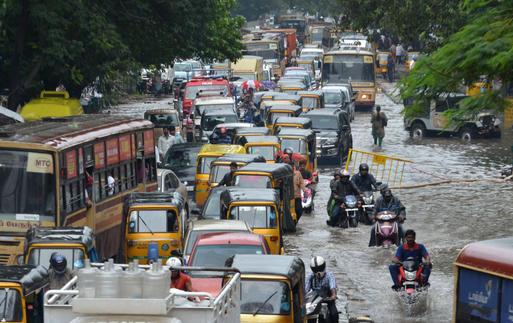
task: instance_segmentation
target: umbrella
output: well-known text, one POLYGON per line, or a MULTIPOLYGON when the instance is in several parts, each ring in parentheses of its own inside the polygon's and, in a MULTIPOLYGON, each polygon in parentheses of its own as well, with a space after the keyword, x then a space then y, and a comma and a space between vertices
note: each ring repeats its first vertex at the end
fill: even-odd
POLYGON ((261 82, 257 80, 246 80, 248 81, 244 81, 241 86, 242 88, 242 89, 246 90, 250 88, 257 89, 261 88, 262 86, 261 82))

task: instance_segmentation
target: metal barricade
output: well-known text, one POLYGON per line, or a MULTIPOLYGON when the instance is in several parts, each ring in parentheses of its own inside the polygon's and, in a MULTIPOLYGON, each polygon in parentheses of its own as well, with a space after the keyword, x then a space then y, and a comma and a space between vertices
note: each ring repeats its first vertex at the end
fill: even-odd
POLYGON ((388 184, 391 187, 401 187, 402 185, 403 175, 406 164, 413 163, 412 161, 400 158, 387 156, 375 153, 352 149, 350 149, 346 163, 345 169, 353 173, 358 172, 358 168, 361 163, 367 163, 369 166, 369 172, 375 177, 377 181, 381 181, 388 184))

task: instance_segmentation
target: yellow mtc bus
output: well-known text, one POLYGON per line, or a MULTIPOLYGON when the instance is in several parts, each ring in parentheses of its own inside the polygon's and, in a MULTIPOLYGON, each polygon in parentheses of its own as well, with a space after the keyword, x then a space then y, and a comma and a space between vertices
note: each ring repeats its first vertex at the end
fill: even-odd
POLYGON ((322 85, 346 84, 350 83, 357 94, 355 104, 357 108, 371 108, 375 105, 376 91, 375 70, 376 66, 374 53, 370 51, 356 48, 349 50, 333 50, 324 55, 323 59, 322 78, 322 85))
POLYGON ((153 125, 150 121, 118 116, 96 115, 82 115, 43 121, 8 125, 0 128, 0 263, 11 264, 16 262, 16 257, 23 254, 26 231, 34 226, 51 227, 89 226, 94 229, 96 248, 101 259, 116 255, 122 242, 121 229, 124 199, 127 194, 134 191, 157 191, 157 182, 153 125))

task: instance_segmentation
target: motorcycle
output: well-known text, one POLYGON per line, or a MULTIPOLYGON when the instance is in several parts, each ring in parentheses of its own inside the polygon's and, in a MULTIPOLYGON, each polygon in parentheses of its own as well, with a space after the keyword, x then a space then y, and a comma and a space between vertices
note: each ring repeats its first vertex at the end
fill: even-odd
POLYGON ((349 223, 350 228, 351 227, 357 227, 358 225, 359 214, 361 206, 356 196, 352 195, 347 195, 344 202, 345 206, 345 210, 347 214, 347 219, 346 219, 349 223))
POLYGON ((429 287, 423 284, 421 273, 423 269, 423 264, 417 263, 414 259, 410 257, 405 261, 403 261, 399 270, 399 283, 401 287, 400 295, 403 300, 407 305, 411 305, 416 304, 419 300, 421 296, 428 292, 427 291, 429 287))
POLYGON ((313 201, 314 195, 314 191, 312 185, 312 180, 310 179, 305 179, 304 182, 306 189, 306 193, 302 191, 301 194, 303 211, 307 213, 311 213, 314 207, 314 203, 313 201))
POLYGON ((377 214, 377 220, 375 224, 376 246, 382 246, 388 248, 394 244, 398 246, 400 245, 399 228, 397 221, 397 213, 388 211, 384 211, 377 214))
POLYGON ((373 222, 371 216, 373 214, 374 210, 374 195, 373 191, 365 191, 367 192, 363 192, 363 199, 362 197, 363 202, 362 207, 363 211, 361 216, 359 221, 368 225, 372 224, 373 222))
POLYGON ((318 295, 315 291, 311 290, 305 295, 306 313, 306 318, 308 323, 315 323, 320 322, 327 323, 329 322, 328 307, 326 303, 322 297, 318 295))

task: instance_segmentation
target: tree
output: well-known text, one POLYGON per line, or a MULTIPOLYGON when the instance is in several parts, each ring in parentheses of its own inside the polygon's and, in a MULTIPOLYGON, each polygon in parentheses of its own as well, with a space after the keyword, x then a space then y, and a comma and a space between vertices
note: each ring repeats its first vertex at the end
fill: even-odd
POLYGON ((465 17, 460 9, 461 0, 339 0, 344 17, 344 27, 358 30, 379 29, 397 37, 403 42, 409 44, 422 44, 424 50, 429 51, 439 46, 464 23, 465 17))
POLYGON ((61 81, 74 96, 79 95, 82 88, 97 79, 117 71, 121 72, 130 70, 135 66, 169 64, 176 58, 235 59, 241 55, 241 36, 239 31, 244 18, 230 16, 230 11, 236 0, 113 0, 109 1, 93 0, 71 0, 67 1, 51 0, 42 1, 30 0, 5 0, 0 3, 0 74, 0 87, 9 89, 9 107, 13 109, 35 95, 42 89, 54 88, 61 81))
MULTIPOLYGON (((513 46, 513 5, 513 1, 477 0, 466 0, 464 8, 469 18, 468 23, 448 39, 445 45, 427 57, 418 61, 409 76, 402 81, 402 98, 413 102, 413 105, 406 108, 405 112, 407 116, 417 113, 422 102, 439 96, 444 93, 456 91, 464 84, 469 85, 485 76, 489 80, 501 80, 503 84, 511 84, 513 80, 513 46)), ((462 100, 458 109, 448 112, 454 121, 461 117, 472 115, 484 109, 502 111, 506 105, 502 91, 496 90, 462 100)))

